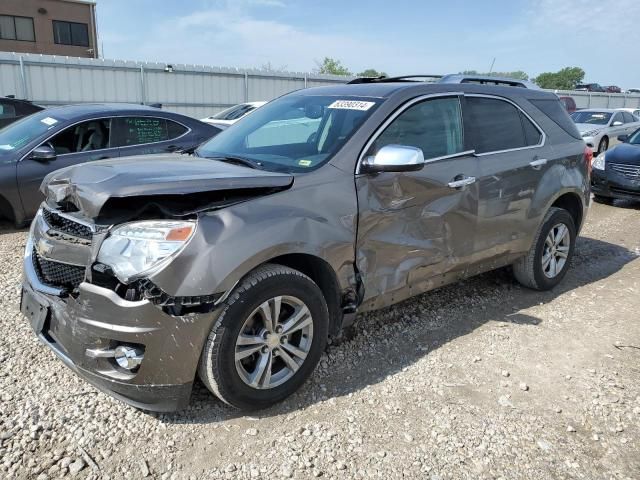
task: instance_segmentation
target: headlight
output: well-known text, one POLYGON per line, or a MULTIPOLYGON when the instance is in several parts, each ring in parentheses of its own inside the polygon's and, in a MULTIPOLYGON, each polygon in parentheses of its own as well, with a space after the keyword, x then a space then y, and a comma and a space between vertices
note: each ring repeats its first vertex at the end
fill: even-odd
POLYGON ((134 277, 152 273, 161 269, 186 245, 194 233, 196 226, 195 222, 189 221, 143 221, 130 223, 114 228, 103 242, 97 257, 98 261, 111 267, 116 275, 122 282, 126 283, 134 277))
POLYGON ((586 131, 588 132, 584 132, 580 135, 583 137, 594 136, 596 135, 601 131, 597 129, 596 130, 586 131))
POLYGON ((595 159, 592 163, 592 168, 598 170, 605 170, 606 160, 606 152, 603 152, 595 158, 595 159))

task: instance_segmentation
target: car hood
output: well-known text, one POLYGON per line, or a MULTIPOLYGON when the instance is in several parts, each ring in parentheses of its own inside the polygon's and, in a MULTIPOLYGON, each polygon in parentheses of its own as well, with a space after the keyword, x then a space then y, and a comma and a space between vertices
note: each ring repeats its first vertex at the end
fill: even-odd
POLYGON ((605 125, 600 125, 584 123, 577 123, 576 126, 579 132, 582 133, 595 130, 601 130, 607 128, 609 128, 605 125))
POLYGON ((616 146, 606 152, 606 163, 615 163, 635 165, 640 165, 640 145, 624 143, 616 146))
POLYGON ((98 161, 64 168, 48 175, 43 181, 41 188, 49 204, 61 205, 70 203, 86 217, 95 219, 101 216, 112 217, 116 212, 105 211, 110 203, 120 214, 122 210, 139 211, 149 204, 166 210, 166 214, 188 214, 220 203, 235 201, 289 188, 293 182, 292 174, 270 172, 226 163, 216 160, 177 154, 138 156, 98 161))

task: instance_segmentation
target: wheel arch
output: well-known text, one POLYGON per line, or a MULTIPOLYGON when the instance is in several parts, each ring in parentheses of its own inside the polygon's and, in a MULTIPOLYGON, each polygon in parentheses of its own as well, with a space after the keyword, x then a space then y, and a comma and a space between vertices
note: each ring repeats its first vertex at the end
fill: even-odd
POLYGON ((342 294, 336 272, 327 261, 317 256, 306 253, 288 253, 272 258, 262 264, 270 263, 282 265, 301 272, 313 280, 319 287, 326 301, 330 318, 329 333, 333 335, 338 333, 342 324, 342 294))
POLYGON ((557 197, 550 206, 549 208, 554 207, 561 208, 567 211, 572 216, 576 228, 576 232, 580 231, 584 218, 584 207, 580 196, 574 192, 566 192, 557 197))

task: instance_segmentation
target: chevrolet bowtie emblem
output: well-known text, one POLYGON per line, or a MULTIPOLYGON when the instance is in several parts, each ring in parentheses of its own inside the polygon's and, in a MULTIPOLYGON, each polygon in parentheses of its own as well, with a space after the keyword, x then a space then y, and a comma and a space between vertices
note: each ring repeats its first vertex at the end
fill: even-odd
POLYGON ((35 245, 36 251, 40 257, 41 256, 45 257, 49 255, 53 249, 53 244, 47 241, 46 239, 40 238, 35 245))

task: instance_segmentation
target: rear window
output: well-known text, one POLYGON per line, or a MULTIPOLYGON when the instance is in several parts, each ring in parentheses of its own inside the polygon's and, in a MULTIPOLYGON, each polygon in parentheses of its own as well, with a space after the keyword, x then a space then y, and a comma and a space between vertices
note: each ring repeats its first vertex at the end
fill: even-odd
POLYGON ((548 117, 568 134, 576 139, 580 139, 582 138, 574 122, 560 102, 559 100, 549 99, 531 99, 530 102, 532 104, 548 117))
POLYGON ((479 97, 466 97, 465 115, 470 121, 473 147, 477 153, 495 152, 529 146, 527 140, 521 119, 520 111, 513 105, 505 101, 496 99, 479 97))

